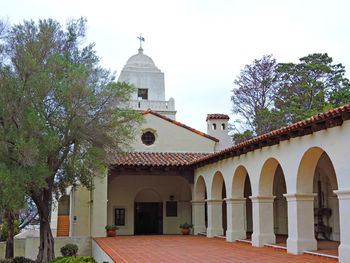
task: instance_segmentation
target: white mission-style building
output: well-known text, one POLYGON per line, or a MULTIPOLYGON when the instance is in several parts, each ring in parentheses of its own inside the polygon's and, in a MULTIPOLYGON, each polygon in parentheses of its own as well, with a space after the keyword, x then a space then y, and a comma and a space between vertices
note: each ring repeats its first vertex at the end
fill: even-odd
POLYGON ((222 235, 229 242, 244 240, 257 247, 286 241, 287 252, 297 254, 317 250, 317 240, 328 240, 339 242, 339 262, 350 262, 350 184, 350 105, 346 106, 312 117, 308 120, 288 126, 234 146, 232 146, 227 130, 228 116, 223 114, 207 114, 207 134, 176 121, 175 102, 173 98, 165 99, 164 74, 155 65, 152 59, 144 54, 142 48, 128 60, 118 79, 135 85, 137 90, 130 105, 144 114, 146 122, 142 124, 132 146, 135 151, 110 156, 110 170, 108 175, 95 178, 95 189, 91 192, 81 187, 67 191, 67 196, 62 196, 52 214, 52 228, 57 230, 57 236, 72 236, 102 237, 106 235, 105 226, 115 224, 119 226, 118 235, 171 234, 180 234, 179 225, 186 222, 194 224, 193 234, 205 234, 209 238, 222 235))

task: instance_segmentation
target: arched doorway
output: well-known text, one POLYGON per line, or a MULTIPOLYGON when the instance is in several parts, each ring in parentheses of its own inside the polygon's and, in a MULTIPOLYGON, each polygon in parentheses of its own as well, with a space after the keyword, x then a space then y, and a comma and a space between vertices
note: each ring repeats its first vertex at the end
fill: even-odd
POLYGON ((216 228, 216 231, 218 235, 222 235, 221 234, 225 235, 227 228, 227 208, 226 201, 224 200, 226 197, 226 187, 224 179, 222 173, 218 170, 214 175, 213 177, 211 191, 211 201, 210 199, 211 204, 209 205, 217 207, 216 206, 215 202, 221 203, 221 207, 219 211, 218 211, 214 208, 217 213, 213 214, 211 220, 214 221, 212 227, 216 228), (221 219, 219 223, 216 219, 217 218, 221 219))
POLYGON ((246 217, 245 223, 245 227, 248 240, 249 239, 251 239, 251 237, 253 230, 252 208, 252 202, 250 198, 248 197, 252 196, 252 192, 250 179, 248 175, 247 173, 247 175, 244 182, 244 197, 246 200, 246 213, 245 217, 246 217))
POLYGON ((203 176, 199 176, 196 181, 194 187, 194 197, 193 195, 194 200, 192 202, 192 219, 194 226, 194 234, 200 234, 198 233, 204 234, 207 230, 208 225, 207 222, 207 205, 205 200, 207 199, 207 195, 206 184, 204 179, 203 176))
POLYGON ((226 187, 225 182, 223 182, 222 189, 222 193, 221 197, 223 201, 222 206, 222 219, 223 233, 224 237, 226 235, 227 227, 227 205, 225 199, 227 197, 226 192, 226 187))
POLYGON ((327 240, 338 241, 340 240, 339 217, 339 209, 338 200, 336 196, 333 191, 338 189, 337 181, 334 169, 331 161, 329 157, 326 152, 323 152, 318 161, 315 171, 313 183, 313 192, 317 194, 315 198, 314 205, 315 234, 317 240, 327 240))
POLYGON ((285 243, 288 236, 288 219, 287 202, 284 194, 286 194, 287 190, 284 173, 280 164, 275 158, 270 158, 265 161, 260 174, 259 185, 259 196, 266 199, 265 203, 266 202, 271 202, 271 210, 269 210, 266 204, 265 210, 267 210, 260 216, 264 216, 264 220, 273 222, 269 227, 266 223, 265 227, 260 235, 266 237, 262 237, 262 245, 266 242, 271 243, 285 243), (270 214, 267 214, 267 211, 269 211, 270 214))
POLYGON ((320 245, 327 245, 321 249, 336 249, 339 243, 329 242, 317 242, 316 240, 328 239, 332 240, 336 239, 337 233, 332 231, 339 229, 339 214, 338 201, 335 197, 332 192, 338 188, 337 180, 333 165, 331 160, 327 153, 320 147, 312 147, 305 152, 299 164, 297 178, 297 194, 293 195, 287 195, 288 202, 289 224, 289 236, 287 242, 288 252, 296 254, 306 251, 320 249, 320 245))
POLYGON ((135 198, 134 211, 134 231, 135 235, 140 235, 163 234, 163 204, 162 200, 160 196, 157 192, 152 189, 144 189, 137 194, 135 198))
POLYGON ((228 219, 226 238, 227 241, 233 241, 247 238, 251 239, 251 234, 253 230, 252 211, 252 203, 249 197, 252 195, 252 192, 250 180, 247 170, 244 166, 240 165, 235 169, 232 182, 232 188, 231 197, 227 201, 227 215, 228 213, 227 221, 228 219))
POLYGON ((284 196, 287 192, 285 177, 281 166, 278 164, 273 180, 273 196, 275 196, 274 203, 274 209, 273 207, 274 215, 274 232, 276 236, 276 243, 285 243, 288 236, 288 219, 287 202, 284 196))

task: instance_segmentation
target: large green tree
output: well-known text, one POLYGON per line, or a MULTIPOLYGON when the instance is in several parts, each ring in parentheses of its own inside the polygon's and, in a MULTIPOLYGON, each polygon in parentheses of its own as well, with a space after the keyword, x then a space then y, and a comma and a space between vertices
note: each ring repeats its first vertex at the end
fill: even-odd
POLYGON ((341 64, 334 64, 332 58, 326 54, 316 53, 301 58, 299 63, 278 63, 269 56, 264 56, 261 60, 256 60, 248 66, 247 64, 235 81, 237 88, 233 90, 233 94, 231 98, 233 105, 233 112, 240 115, 239 121, 243 120, 244 132, 237 132, 237 127, 233 124, 233 140, 238 143, 251 138, 292 123, 307 119, 311 116, 325 111, 329 109, 350 103, 350 86, 349 81, 345 76, 345 67, 341 64))
POLYGON ((278 64, 277 69, 280 86, 276 95, 274 103, 277 113, 276 115, 278 119, 283 120, 285 125, 306 119, 315 114, 325 111, 325 109, 336 107, 350 102, 349 82, 345 75, 345 67, 341 64, 334 64, 332 58, 326 54, 316 53, 300 58, 300 63, 282 63, 278 64))
POLYGON ((40 222, 40 244, 37 262, 46 262, 54 258, 54 240, 51 232, 49 218, 53 193, 58 189, 64 189, 70 184, 81 184, 92 189, 92 178, 97 174, 105 173, 107 169, 106 153, 125 149, 133 137, 134 128, 143 118, 134 111, 120 106, 130 99, 133 88, 124 83, 116 83, 112 74, 99 66, 99 59, 96 55, 92 44, 83 46, 86 20, 82 19, 69 21, 65 28, 56 21, 49 19, 36 22, 29 21, 13 26, 6 37, 2 52, 4 59, 0 69, 0 121, 0 142, 10 154, 2 153, 0 163, 9 163, 10 176, 12 173, 11 167, 15 167, 26 187, 25 189, 37 206, 40 222))

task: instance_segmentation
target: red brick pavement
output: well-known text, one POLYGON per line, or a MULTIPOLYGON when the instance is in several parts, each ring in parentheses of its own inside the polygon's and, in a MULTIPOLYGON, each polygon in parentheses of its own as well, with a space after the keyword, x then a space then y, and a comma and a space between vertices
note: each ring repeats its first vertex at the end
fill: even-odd
POLYGON ((308 262, 336 262, 336 260, 310 255, 294 255, 288 254, 283 250, 264 247, 260 248, 253 247, 249 244, 234 242, 227 242, 224 240, 215 238, 211 239, 199 236, 162 235, 164 236, 119 236, 111 238, 93 238, 100 246, 115 262, 142 263, 150 262, 154 263, 158 263, 162 262, 167 263, 223 263, 247 263, 251 262, 258 263, 263 262, 275 263, 279 262, 287 263, 291 262, 295 263, 308 262))

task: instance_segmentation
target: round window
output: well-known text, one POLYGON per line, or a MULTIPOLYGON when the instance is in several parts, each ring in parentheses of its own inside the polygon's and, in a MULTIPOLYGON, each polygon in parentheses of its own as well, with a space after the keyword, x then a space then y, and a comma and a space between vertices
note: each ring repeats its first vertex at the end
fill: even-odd
POLYGON ((148 131, 144 133, 143 133, 141 137, 142 142, 146 145, 152 145, 155 141, 155 136, 152 132, 148 131))

